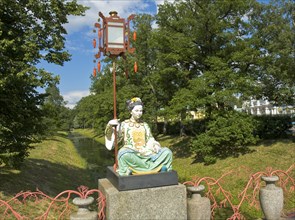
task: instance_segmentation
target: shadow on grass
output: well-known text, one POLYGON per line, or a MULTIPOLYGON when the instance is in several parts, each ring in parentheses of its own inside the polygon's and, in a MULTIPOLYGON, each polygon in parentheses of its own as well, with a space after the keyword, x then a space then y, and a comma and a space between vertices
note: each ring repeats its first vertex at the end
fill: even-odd
MULTIPOLYGON (((234 213, 231 207, 229 205, 228 207, 224 207, 215 209, 215 214, 214 219, 218 219, 219 220, 223 219, 227 219, 234 214, 234 213)), ((256 216, 255 217, 248 214, 242 211, 240 212, 244 217, 244 219, 261 219, 260 217, 256 216)))
POLYGON ((183 138, 179 141, 178 142, 171 145, 170 148, 174 155, 178 158, 186 158, 191 156, 192 154, 191 150, 190 149, 190 140, 192 140, 188 137, 184 137, 186 138, 183 138))
POLYGON ((16 170, 2 169, 0 173, 0 188, 5 196, 13 196, 18 193, 22 191, 35 191, 38 189, 52 197, 56 196, 58 194, 63 191, 68 190, 77 190, 77 186, 78 187, 82 185, 89 187, 88 189, 97 188, 97 180, 91 179, 91 172, 88 170, 78 168, 70 166, 67 166, 50 162, 46 160, 36 159, 27 159, 23 166, 20 170, 16 170))
POLYGON ((61 143, 65 143, 65 142, 55 137, 59 137, 67 139, 69 135, 68 134, 67 132, 57 132, 55 133, 51 136, 45 138, 45 140, 58 142, 61 143))
POLYGON ((277 143, 288 144, 292 142, 294 143, 295 141, 295 136, 293 137, 291 137, 287 139, 270 139, 260 140, 257 144, 257 146, 262 145, 266 146, 264 147, 269 147, 277 143))

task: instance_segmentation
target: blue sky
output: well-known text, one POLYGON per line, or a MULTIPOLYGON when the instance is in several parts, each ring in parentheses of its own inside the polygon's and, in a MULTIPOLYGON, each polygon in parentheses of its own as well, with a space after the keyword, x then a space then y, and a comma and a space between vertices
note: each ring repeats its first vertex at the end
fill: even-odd
POLYGON ((157 5, 163 4, 164 0, 78 0, 78 3, 90 7, 90 9, 86 11, 86 16, 82 17, 69 16, 69 23, 65 26, 69 35, 66 36, 66 48, 72 55, 71 61, 65 63, 61 66, 51 64, 43 63, 40 66, 53 73, 60 76, 60 83, 58 86, 61 94, 68 103, 67 106, 72 108, 78 100, 79 101, 83 96, 88 96, 91 84, 91 80, 90 78, 95 64, 93 63, 94 55, 97 51, 92 45, 92 39, 98 35, 94 33, 93 34, 94 24, 99 17, 97 12, 101 11, 105 16, 109 16, 109 12, 114 10, 117 11, 119 16, 126 19, 131 14, 138 14, 142 13, 157 14, 157 5))

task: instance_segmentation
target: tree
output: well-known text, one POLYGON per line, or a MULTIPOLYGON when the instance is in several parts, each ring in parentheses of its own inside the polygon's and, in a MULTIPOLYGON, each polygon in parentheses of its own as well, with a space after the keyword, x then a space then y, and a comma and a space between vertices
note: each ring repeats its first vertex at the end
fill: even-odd
MULTIPOLYGON (((223 1, 189 1, 176 1, 172 4, 167 2, 159 8, 157 19, 159 27, 157 31, 158 60, 160 73, 158 80, 158 85, 163 88, 168 101, 165 108, 171 118, 177 116, 183 124, 187 110, 205 109, 207 126, 203 134, 195 139, 192 149, 204 157, 204 152, 200 153, 199 146, 205 146, 207 156, 216 158, 218 150, 223 146, 231 147, 239 144, 243 147, 250 143, 256 143, 253 134, 254 126, 249 126, 252 122, 246 118, 238 116, 233 110, 234 106, 245 100, 252 98, 266 98, 270 100, 280 99, 282 103, 291 103, 294 98, 294 33, 294 15, 292 11, 295 2, 289 1, 274 1, 269 4, 261 4, 253 0, 223 1), (245 142, 232 137, 226 145, 222 144, 225 137, 218 136, 218 141, 213 137, 218 130, 234 128, 234 123, 214 123, 217 121, 223 121, 225 111, 230 115, 225 116, 231 122, 231 118, 235 118, 235 123, 245 126, 252 129, 252 132, 246 129, 240 129, 241 134, 237 136, 242 138, 252 134, 245 142), (214 139, 214 144, 208 139, 214 139)), ((228 151, 223 149, 220 153, 228 151)))
POLYGON ((44 118, 44 122, 46 125, 48 131, 47 132, 53 133, 59 130, 69 130, 71 127, 73 119, 72 114, 70 109, 66 107, 66 103, 63 98, 60 94, 60 92, 57 86, 55 85, 51 85, 46 88, 46 97, 43 105, 42 106, 42 110, 47 114, 44 118))
POLYGON ((268 4, 259 5, 249 16, 249 21, 252 27, 251 47, 256 49, 256 50, 259 55, 256 60, 255 66, 258 70, 256 75, 261 87, 261 97, 267 99, 275 104, 282 105, 295 105, 295 101, 294 97, 295 91, 295 34, 295 17, 294 13, 295 9, 295 5, 294 1, 288 0, 273 0, 268 4))
MULTIPOLYGON (((252 98, 264 98, 277 103, 294 103, 294 33, 294 3, 290 0, 280 0, 262 4, 255 0, 219 1, 211 0, 187 1, 177 0, 172 3, 166 1, 160 8, 156 18, 157 28, 152 29, 153 17, 146 15, 136 16, 135 25, 138 35, 136 54, 139 70, 138 74, 130 74, 127 80, 124 74, 124 61, 131 70, 134 59, 128 55, 126 60, 120 59, 116 60, 117 65, 118 113, 119 118, 126 118, 128 113, 125 109, 125 100, 131 96, 140 96, 146 104, 147 122, 155 122, 159 114, 166 119, 180 122, 180 134, 184 135, 188 128, 190 134, 196 133, 195 141, 191 149, 203 157, 205 156, 197 146, 198 141, 211 151, 206 151, 211 161, 221 154, 215 152, 228 147, 222 152, 230 152, 234 155, 247 145, 255 142, 253 120, 234 111, 234 107, 252 98), (188 119, 188 111, 203 111, 206 116, 201 130, 205 133, 195 132, 188 119), (223 130, 226 135, 228 129, 232 131, 239 125, 238 139, 232 134, 225 144, 223 137, 216 141, 217 145, 205 140, 216 135, 218 130, 223 130), (236 152, 229 150, 232 145, 236 152), (222 123, 226 119, 231 123, 222 123), (242 137, 247 137, 243 142, 242 137)), ((93 80, 92 91, 97 97, 103 97, 96 103, 104 103, 106 107, 97 107, 95 117, 102 113, 111 116, 112 80, 110 71, 106 68, 101 76, 93 80)))
POLYGON ((60 65, 70 60, 70 54, 64 50, 65 35, 67 33, 63 25, 68 22, 67 15, 81 15, 85 12, 86 8, 74 1, 66 2, 62 0, 47 1, 43 0, 29 0, 19 1, 1 0, 0 5, 0 93, 0 164, 4 163, 14 165, 19 165, 28 154, 32 143, 38 142, 42 136, 46 133, 46 126, 43 122, 44 112, 41 107, 45 98, 45 94, 38 92, 38 88, 44 88, 58 82, 58 78, 47 72, 42 69, 39 69, 35 66, 42 60, 60 65))

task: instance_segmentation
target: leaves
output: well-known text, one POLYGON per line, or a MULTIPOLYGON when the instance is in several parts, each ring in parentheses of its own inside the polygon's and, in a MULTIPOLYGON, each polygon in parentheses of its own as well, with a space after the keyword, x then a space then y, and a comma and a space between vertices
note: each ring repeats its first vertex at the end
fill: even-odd
POLYGON ((72 14, 77 15, 82 15, 87 8, 77 4, 75 0, 68 4, 61 0, 44 1, 42 0, 34 0, 14 1, 4 0, 0 2, 0 92, 0 141, 1 145, 0 152, 0 164, 19 165, 27 155, 31 144, 39 141, 46 134, 48 127, 44 124, 45 112, 41 107, 46 96, 38 91, 39 88, 45 88, 58 82, 58 78, 42 69, 39 69, 35 66, 43 59, 48 62, 54 63, 60 65, 69 60, 71 56, 64 49, 64 44, 66 31, 63 25, 68 22, 67 16, 72 14))

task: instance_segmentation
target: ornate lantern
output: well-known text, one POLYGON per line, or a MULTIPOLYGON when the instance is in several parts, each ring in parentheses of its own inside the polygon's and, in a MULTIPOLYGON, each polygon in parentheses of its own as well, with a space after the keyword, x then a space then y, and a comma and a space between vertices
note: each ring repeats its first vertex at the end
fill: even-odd
POLYGON ((99 16, 103 19, 102 28, 100 23, 95 23, 95 27, 98 28, 98 46, 99 52, 95 56, 96 58, 100 58, 100 53, 102 52, 104 56, 115 57, 124 55, 127 51, 132 54, 136 49, 130 47, 130 37, 129 39, 130 31, 130 22, 134 17, 136 15, 130 15, 126 22, 124 18, 119 17, 116 11, 110 11, 110 17, 106 17, 99 11, 99 16))

